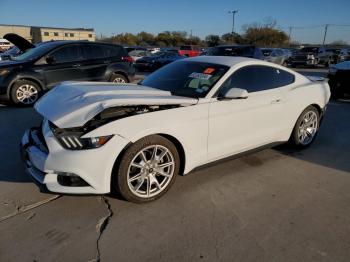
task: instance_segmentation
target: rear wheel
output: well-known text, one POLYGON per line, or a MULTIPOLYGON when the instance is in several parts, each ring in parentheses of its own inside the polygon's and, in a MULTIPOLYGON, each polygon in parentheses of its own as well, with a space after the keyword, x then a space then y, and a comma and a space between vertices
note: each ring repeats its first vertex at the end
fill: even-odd
POLYGON ((17 80, 13 85, 10 92, 10 98, 12 103, 16 105, 23 106, 31 106, 37 101, 40 96, 40 92, 41 90, 39 86, 35 82, 28 80, 17 80))
POLYGON ((129 82, 127 78, 124 75, 120 74, 113 74, 110 80, 110 82, 119 83, 127 83, 129 82))
POLYGON ((137 203, 149 202, 158 198, 165 194, 173 184, 179 172, 180 161, 176 146, 164 137, 158 135, 154 135, 141 139, 129 147, 123 155, 116 173, 113 174, 113 178, 112 186, 116 191, 120 193, 122 197, 129 201, 137 203))
POLYGON ((320 116, 318 111, 315 107, 311 106, 308 106, 302 113, 299 117, 296 123, 291 136, 290 141, 292 144, 298 147, 306 147, 310 145, 314 140, 318 131, 319 126, 320 116))

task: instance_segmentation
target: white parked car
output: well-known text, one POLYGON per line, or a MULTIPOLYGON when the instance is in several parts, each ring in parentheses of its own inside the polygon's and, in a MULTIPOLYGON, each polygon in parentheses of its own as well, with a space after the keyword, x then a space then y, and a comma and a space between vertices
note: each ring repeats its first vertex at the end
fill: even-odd
POLYGON ((313 81, 287 68, 267 62, 248 58, 230 57, 202 56, 175 61, 150 75, 139 85, 85 82, 64 82, 42 97, 34 107, 45 118, 41 127, 27 130, 22 140, 22 153, 29 173, 38 182, 54 192, 78 194, 83 193, 103 194, 116 190, 127 200, 135 202, 144 202, 156 199, 162 195, 170 188, 178 174, 187 174, 196 167, 252 149, 289 140, 296 146, 305 147, 313 142, 330 96, 329 85, 324 81, 313 81))

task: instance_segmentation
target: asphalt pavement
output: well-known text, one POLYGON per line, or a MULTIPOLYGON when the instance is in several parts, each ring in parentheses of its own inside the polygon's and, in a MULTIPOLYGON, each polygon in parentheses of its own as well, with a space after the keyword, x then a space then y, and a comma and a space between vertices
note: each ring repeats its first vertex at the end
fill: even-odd
MULTIPOLYGON (((41 118, 33 109, 23 108, 0 107, 0 154, 1 158, 0 173, 0 261, 284 261, 350 261, 350 121, 350 100, 330 101, 322 126, 316 140, 308 149, 297 151, 284 145, 199 169, 185 176, 180 176, 171 190, 162 198, 154 202, 141 205, 133 204, 111 196, 72 196, 41 193, 24 171, 19 154, 19 141, 25 129, 39 123, 41 118)), ((326 71, 316 69, 302 73, 324 76, 326 71)))

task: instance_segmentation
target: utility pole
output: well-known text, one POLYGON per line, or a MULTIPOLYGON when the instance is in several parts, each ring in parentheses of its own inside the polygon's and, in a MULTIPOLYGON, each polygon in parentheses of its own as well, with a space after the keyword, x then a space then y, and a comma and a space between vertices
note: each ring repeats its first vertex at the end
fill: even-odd
POLYGON ((290 26, 289 29, 289 36, 288 34, 289 42, 291 40, 292 26, 290 26))
POLYGON ((324 35, 323 42, 323 47, 325 44, 326 38, 329 24, 326 24, 325 27, 324 35))
POLYGON ((239 11, 237 10, 232 10, 228 12, 228 13, 232 14, 232 20, 233 18, 232 23, 232 36, 234 34, 234 30, 235 20, 235 14, 239 11))

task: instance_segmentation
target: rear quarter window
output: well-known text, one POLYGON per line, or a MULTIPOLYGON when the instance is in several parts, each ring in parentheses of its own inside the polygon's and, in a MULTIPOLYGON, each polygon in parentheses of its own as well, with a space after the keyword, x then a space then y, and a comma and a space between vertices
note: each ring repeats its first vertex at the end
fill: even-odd
POLYGON ((125 56, 126 51, 121 47, 119 46, 111 46, 105 45, 107 46, 103 46, 104 52, 105 57, 120 57, 125 56))

